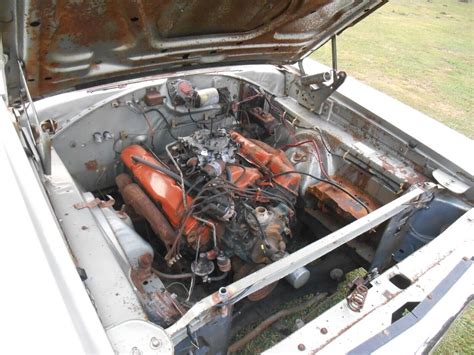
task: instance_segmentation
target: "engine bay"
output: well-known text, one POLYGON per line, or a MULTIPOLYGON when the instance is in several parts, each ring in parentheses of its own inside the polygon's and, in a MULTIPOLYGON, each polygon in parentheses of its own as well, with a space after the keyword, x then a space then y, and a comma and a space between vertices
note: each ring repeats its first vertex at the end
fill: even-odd
MULTIPOLYGON (((73 110, 64 105, 39 107, 39 114, 58 117, 49 122, 54 149, 58 156, 56 162, 85 201, 74 204, 74 210, 89 210, 103 230, 109 228, 130 268, 127 272, 143 317, 165 328, 174 325, 191 309, 208 296, 227 292, 226 286, 243 279, 373 212, 414 188, 430 183, 428 165, 421 167, 421 156, 401 152, 402 143, 384 133, 377 125, 369 126, 367 119, 336 99, 328 99, 315 111, 305 103, 305 88, 292 73, 273 70, 265 74, 252 72, 252 80, 245 78, 246 73, 219 75, 200 74, 158 79, 141 86, 87 91, 73 110), (92 105, 87 96, 95 96, 92 105)), ((447 225, 469 208, 469 204, 443 190, 429 191, 408 214, 392 218, 313 263, 299 267, 284 277, 249 294, 229 311, 232 317, 221 317, 179 343, 179 352, 189 351, 199 342, 209 353, 228 349, 230 339, 243 327, 271 315, 274 307, 298 297, 319 292, 333 292, 344 275, 360 266, 367 270, 367 277, 354 285, 366 282, 429 242, 447 225), (427 231, 423 222, 432 217, 422 205, 446 216, 427 231), (400 235, 395 244, 391 238, 395 234, 400 235), (410 229, 402 227, 410 220, 410 229)), ((57 198, 52 200, 53 208, 66 219, 73 210, 61 210, 57 198)), ((85 245, 68 240, 74 254, 85 245)), ((89 276, 97 265, 90 264, 90 268, 83 266, 89 276)), ((62 222, 67 240, 67 226, 62 222)))

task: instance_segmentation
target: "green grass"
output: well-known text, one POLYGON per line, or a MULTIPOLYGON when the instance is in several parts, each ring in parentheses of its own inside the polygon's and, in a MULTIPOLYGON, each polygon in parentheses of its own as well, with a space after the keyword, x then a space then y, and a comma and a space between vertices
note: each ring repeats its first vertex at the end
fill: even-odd
MULTIPOLYGON (((271 326, 268 329, 248 343, 246 347, 237 353, 247 355, 260 353, 287 337, 277 330, 277 327, 289 330, 291 333, 297 330, 296 323, 296 319, 302 319, 306 323, 315 318, 345 298, 348 290, 348 285, 358 276, 364 277, 367 272, 361 268, 348 273, 345 277, 344 281, 339 284, 337 290, 331 295, 325 299, 320 303, 310 307, 301 312, 292 315, 282 319, 271 326)), ((287 303, 281 305, 280 309, 275 309, 274 313, 284 309, 292 307, 309 300, 313 295, 308 295, 305 297, 299 298, 287 303)), ((250 324, 239 332, 235 337, 234 341, 242 337, 254 328, 257 324, 250 324)))
MULTIPOLYGON (((338 63, 339 69, 377 89, 423 112, 471 138, 474 138, 474 121, 472 117, 474 98, 474 78, 473 74, 474 56, 474 3, 462 3, 455 0, 421 0, 417 1, 393 0, 353 27, 344 32, 338 39, 338 63)), ((330 46, 325 45, 311 57, 326 64, 330 65, 330 46)))
POLYGON ((434 355, 469 354, 474 354, 474 302, 470 302, 460 315, 449 328, 442 340, 435 348, 433 352, 434 355))

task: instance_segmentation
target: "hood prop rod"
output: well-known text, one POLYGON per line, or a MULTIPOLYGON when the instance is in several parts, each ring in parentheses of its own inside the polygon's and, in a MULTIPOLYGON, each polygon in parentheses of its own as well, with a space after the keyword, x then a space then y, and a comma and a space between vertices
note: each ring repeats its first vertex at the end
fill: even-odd
POLYGON ((335 73, 337 73, 337 50, 336 35, 335 35, 331 37, 331 44, 332 62, 332 71, 335 73))
POLYGON ((333 77, 333 85, 337 82, 341 73, 345 74, 344 72, 338 73, 337 54, 337 48, 336 37, 335 35, 331 37, 331 49, 332 67, 331 71, 314 74, 310 75, 306 74, 304 69, 302 60, 298 61, 298 66, 301 73, 301 78, 300 78, 302 86, 308 86, 316 84, 319 88, 325 84, 322 83, 330 81, 333 77))
POLYGON ((33 118, 32 123, 30 117, 28 114, 28 108, 24 107, 24 115, 26 115, 32 137, 31 137, 33 142, 35 141, 34 132, 39 135, 38 144, 38 149, 42 167, 44 175, 51 175, 51 140, 48 134, 42 129, 35 106, 30 93, 24 73, 23 67, 23 63, 19 60, 18 61, 19 70, 21 83, 25 91, 26 96, 32 113, 33 118))

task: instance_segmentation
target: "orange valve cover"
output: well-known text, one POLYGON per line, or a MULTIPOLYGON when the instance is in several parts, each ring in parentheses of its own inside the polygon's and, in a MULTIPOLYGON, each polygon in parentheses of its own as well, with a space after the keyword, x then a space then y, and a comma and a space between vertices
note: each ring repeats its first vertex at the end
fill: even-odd
MULTIPOLYGON (((255 164, 268 169, 275 175, 295 170, 294 167, 286 157, 283 151, 272 147, 263 142, 247 138, 235 131, 231 131, 231 138, 241 146, 239 152, 246 158, 255 164)), ((300 175, 288 173, 277 177, 273 180, 280 185, 292 191, 296 195, 298 192, 299 184, 301 179, 300 175)))
POLYGON ((229 168, 231 175, 231 182, 236 185, 240 189, 244 189, 249 186, 257 182, 262 176, 258 169, 240 166, 230 166, 229 168))
MULTIPOLYGON (((121 154, 121 159, 133 175, 138 182, 152 199, 160 204, 162 209, 170 222, 175 228, 180 226, 181 220, 184 214, 184 209, 182 188, 177 181, 173 178, 144 164, 134 161, 133 156, 141 158, 155 165, 168 168, 162 164, 149 152, 141 146, 137 145, 130 145, 123 150, 121 154)), ((193 217, 191 215, 185 222, 184 233, 187 237, 188 243, 194 244, 200 235, 200 244, 204 245, 208 243, 210 239, 210 232, 209 227, 203 225, 193 217)), ((186 203, 189 207, 192 203, 192 198, 186 194, 186 203)))

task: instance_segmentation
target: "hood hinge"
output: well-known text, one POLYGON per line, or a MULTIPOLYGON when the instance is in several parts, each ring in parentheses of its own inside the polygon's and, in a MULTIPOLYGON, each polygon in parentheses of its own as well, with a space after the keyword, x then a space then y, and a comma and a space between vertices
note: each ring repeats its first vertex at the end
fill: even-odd
POLYGON ((330 72, 326 72, 308 75, 305 72, 302 61, 298 61, 298 65, 301 73, 299 84, 300 88, 297 99, 298 103, 312 111, 320 112, 323 103, 335 91, 342 85, 346 78, 347 74, 343 71, 338 72, 337 67, 337 55, 336 36, 331 37, 332 57, 332 69, 330 72))

